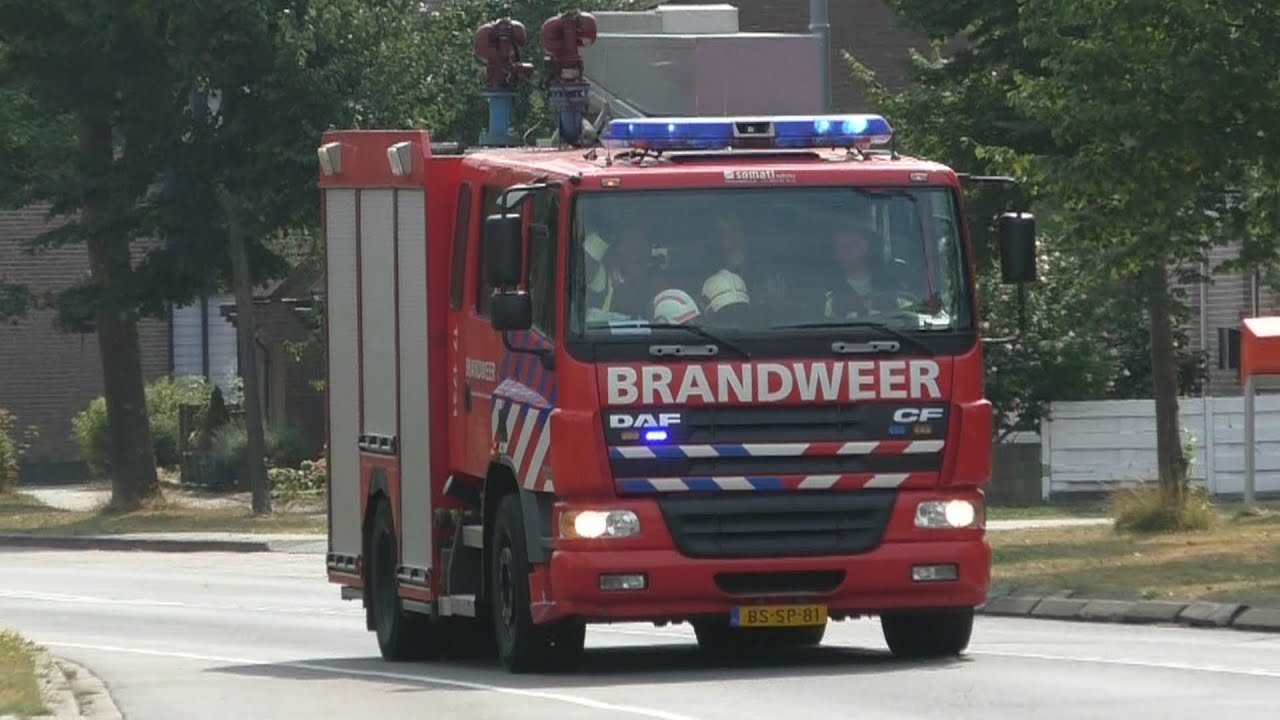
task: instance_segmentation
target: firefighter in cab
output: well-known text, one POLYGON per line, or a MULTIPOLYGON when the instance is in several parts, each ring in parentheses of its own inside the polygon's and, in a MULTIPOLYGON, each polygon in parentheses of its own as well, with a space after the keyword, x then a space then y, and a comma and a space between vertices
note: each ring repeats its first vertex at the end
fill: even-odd
POLYGON ((834 275, 828 279, 824 313, 825 319, 865 319, 871 316, 908 310, 914 304, 904 293, 896 274, 879 263, 878 243, 872 241, 880 236, 872 227, 856 223, 838 226, 834 233, 834 275))

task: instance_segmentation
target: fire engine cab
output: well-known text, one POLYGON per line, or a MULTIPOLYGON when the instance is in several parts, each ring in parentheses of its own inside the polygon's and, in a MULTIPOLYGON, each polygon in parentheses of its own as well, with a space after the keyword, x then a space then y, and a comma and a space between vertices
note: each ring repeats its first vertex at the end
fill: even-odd
MULTIPOLYGON (((689 622, 707 650, 820 643, 828 621, 879 615, 889 648, 904 658, 963 652, 990 579, 982 493, 991 471, 992 413, 984 394, 974 271, 956 172, 885 148, 894 133, 884 118, 867 114, 762 117, 624 118, 602 124, 598 141, 582 119, 578 79, 566 73, 552 89, 563 120, 553 147, 485 147, 463 152, 437 145, 425 131, 350 130, 326 133, 319 151, 327 270, 329 525, 328 575, 347 599, 361 599, 384 658, 395 660, 492 645, 513 673, 565 667, 583 653, 585 625, 606 622, 689 622)), ((1005 281, 1034 278, 1034 224, 1027 214, 1007 214, 999 222, 1005 281)), ((492 88, 490 138, 508 146, 506 90, 492 88)))

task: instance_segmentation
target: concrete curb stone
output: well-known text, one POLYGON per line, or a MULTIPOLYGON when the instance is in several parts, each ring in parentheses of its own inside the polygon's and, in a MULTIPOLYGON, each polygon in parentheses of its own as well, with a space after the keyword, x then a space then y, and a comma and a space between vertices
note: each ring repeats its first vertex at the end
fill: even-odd
POLYGON ((984 614, 991 615, 1024 616, 1029 615, 1036 605, 1042 601, 1040 597, 1006 595, 989 598, 980 611, 984 614))
POLYGON ((1247 608, 1232 623, 1232 627, 1246 630, 1280 632, 1280 608, 1247 608))
POLYGON ((1076 619, 1083 608, 1090 602, 1084 599, 1053 597, 1046 597, 1032 609, 1030 616, 1054 619, 1076 619))
POLYGON ((101 679, 84 667, 72 662, 59 658, 54 660, 62 670, 79 705, 79 714, 75 717, 85 720, 123 720, 123 715, 113 700, 101 679))
POLYGON ((117 550, 126 551, 173 552, 267 552, 272 549, 267 541, 160 538, 116 537, 98 535, 86 536, 33 535, 15 534, 0 534, 0 548, 63 549, 117 550))
POLYGON ((1093 599, 1069 597, 1069 591, 1046 596, 1012 595, 991 595, 977 611, 981 615, 1095 622, 1122 622, 1132 624, 1175 624, 1189 627, 1229 629, 1263 632, 1280 632, 1280 607, 1251 607, 1237 603, 1152 601, 1093 599))
POLYGON ((1178 615, 1177 622, 1197 627, 1228 627, 1237 616, 1245 609, 1245 605, 1234 603, 1220 603, 1199 601, 1191 603, 1178 615))
POLYGON ((1082 620, 1094 622, 1120 622, 1130 611, 1135 603, 1131 601, 1099 599, 1089 601, 1081 610, 1078 617, 1082 620))
POLYGON ((1123 616, 1124 622, 1139 624, 1174 623, 1182 611, 1187 607, 1187 603, 1183 603, 1163 601, 1140 601, 1133 604, 1123 616))
POLYGON ((75 720, 80 717, 79 706, 67 678, 52 656, 42 649, 37 649, 34 660, 36 680, 47 714, 33 720, 75 720))

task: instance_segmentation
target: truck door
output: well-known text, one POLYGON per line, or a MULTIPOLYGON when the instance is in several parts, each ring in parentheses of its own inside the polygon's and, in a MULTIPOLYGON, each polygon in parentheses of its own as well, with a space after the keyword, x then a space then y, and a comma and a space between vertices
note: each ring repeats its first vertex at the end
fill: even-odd
POLYGON ((453 424, 455 457, 462 458, 460 470, 483 478, 492 452, 493 424, 493 393, 500 381, 497 368, 503 352, 502 337, 491 328, 488 310, 493 289, 485 281, 482 248, 483 218, 496 212, 503 187, 485 185, 475 194, 470 185, 464 184, 460 191, 455 252, 464 252, 461 259, 455 254, 454 270, 465 275, 466 282, 456 283, 453 288, 459 311, 452 341, 455 353, 455 379, 453 416, 459 420, 453 424))

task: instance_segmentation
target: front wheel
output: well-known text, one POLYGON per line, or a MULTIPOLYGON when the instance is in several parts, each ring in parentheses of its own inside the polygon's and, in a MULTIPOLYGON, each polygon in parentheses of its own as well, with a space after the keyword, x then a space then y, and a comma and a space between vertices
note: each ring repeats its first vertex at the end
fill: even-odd
POLYGON ((514 494, 504 497, 499 506, 492 541, 489 605, 492 609, 494 634, 501 663, 511 673, 564 670, 574 666, 584 651, 585 626, 575 621, 564 621, 548 626, 534 625, 530 612, 529 581, 530 569, 519 496, 514 494))
POLYGON ((908 611, 882 614, 881 621, 884 637, 892 653, 897 657, 907 659, 952 657, 960 655, 969 646, 974 620, 974 609, 908 611))

